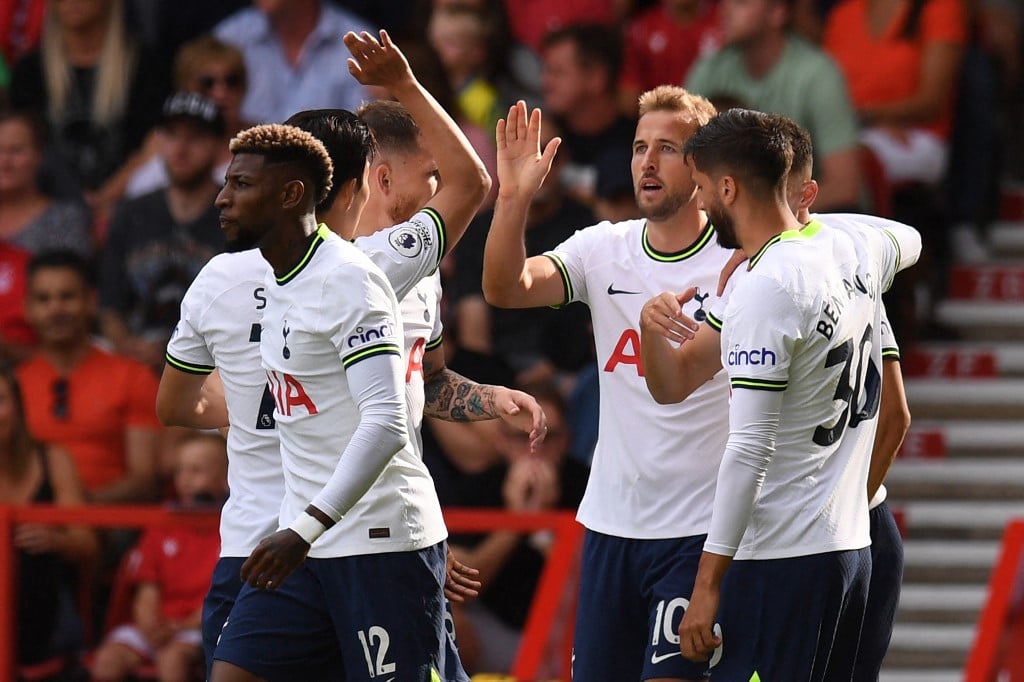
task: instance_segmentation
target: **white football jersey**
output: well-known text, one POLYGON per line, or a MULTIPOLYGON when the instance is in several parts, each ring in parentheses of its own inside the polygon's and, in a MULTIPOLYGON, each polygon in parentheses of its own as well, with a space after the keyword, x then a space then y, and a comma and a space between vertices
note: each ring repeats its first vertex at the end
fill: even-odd
MULTIPOLYGON (((901 241, 887 231, 855 226, 842 230, 826 228, 817 220, 801 230, 788 231, 770 240, 750 259, 748 271, 736 281, 722 321, 722 361, 727 370, 732 390, 783 391, 774 451, 734 558, 739 559, 771 559, 859 548, 869 545, 867 502, 864 493, 877 420, 881 374, 880 297, 898 270, 916 261, 920 246, 912 237, 901 241)), ((717 553, 729 553, 717 519, 705 547, 717 553)), ((719 498, 715 510, 746 504, 747 500, 719 498)))
MULTIPOLYGON (((900 350, 896 339, 892 331, 884 304, 881 307, 881 316, 880 325, 882 358, 883 362, 887 360, 900 361, 900 350)), ((869 509, 873 509, 881 504, 887 499, 887 490, 883 482, 879 487, 875 494, 869 502, 869 509)))
POLYGON ((583 301, 591 307, 601 392, 599 434, 586 491, 578 512, 578 521, 593 531, 626 538, 661 539, 706 534, 710 521, 717 469, 727 439, 728 395, 725 373, 720 372, 680 404, 658 405, 648 393, 640 360, 639 315, 644 302, 663 291, 681 291, 691 286, 699 287, 696 297, 684 306, 684 313, 701 322, 714 302, 719 274, 731 252, 717 245, 714 229, 709 224, 695 243, 678 253, 660 253, 648 244, 645 220, 632 220, 614 224, 606 222, 581 230, 548 254, 563 275, 567 301, 583 301))
POLYGON ((218 368, 223 384, 230 424, 227 439, 229 497, 222 510, 220 518, 221 557, 248 557, 259 541, 277 530, 283 482, 272 398, 267 388, 267 377, 260 360, 261 321, 266 304, 265 279, 270 267, 257 248, 243 252, 216 255, 202 268, 182 299, 181 318, 167 346, 167 363, 176 369, 193 374, 207 374, 218 368))
MULTIPOLYGON (((284 485, 273 399, 261 361, 259 345, 265 297, 265 281, 270 268, 257 248, 245 252, 217 255, 206 264, 182 299, 180 320, 167 349, 167 363, 179 370, 196 374, 208 374, 217 367, 223 381, 230 426, 227 438, 229 495, 220 519, 221 557, 248 557, 261 539, 277 530, 284 485)), ((356 240, 355 244, 382 268, 398 295, 414 296, 411 292, 424 276, 435 271, 442 256, 446 239, 443 224, 435 211, 426 208, 409 221, 356 240)))
POLYGON ((422 437, 421 432, 425 402, 423 363, 424 354, 439 347, 443 340, 443 330, 440 307, 442 289, 439 272, 422 279, 398 304, 404 330, 404 350, 407 360, 407 368, 405 378, 406 400, 409 409, 410 437, 419 457, 423 457, 422 437))
POLYGON ((399 306, 404 329, 404 352, 407 360, 406 387, 410 435, 417 453, 422 457, 422 440, 421 431, 425 401, 422 362, 424 353, 439 346, 442 341, 442 328, 440 311, 441 287, 440 276, 437 269, 444 255, 446 235, 442 219, 434 209, 427 207, 418 212, 409 221, 355 240, 355 245, 368 256, 384 273, 391 283, 400 302, 399 306))
POLYGON ((353 243, 373 261, 388 278, 399 302, 424 278, 435 273, 444 255, 447 241, 443 220, 435 210, 428 207, 417 212, 410 220, 355 239, 353 243))
MULTIPOLYGON (((346 369, 365 359, 383 354, 401 354, 403 330, 394 294, 384 275, 361 251, 321 226, 306 256, 295 269, 280 278, 267 274, 267 305, 264 312, 260 351, 275 401, 286 490, 280 511, 282 528, 291 523, 329 481, 360 420, 360 411, 346 379, 346 369)), ((319 558, 423 549, 444 539, 447 535, 433 481, 410 442, 391 459, 372 486, 335 526, 326 531, 314 544, 308 556, 319 558)))
MULTIPOLYGON (((899 229, 903 224, 888 219, 875 216, 860 214, 831 213, 827 214, 819 214, 812 217, 822 220, 828 227, 854 233, 865 226, 875 229, 899 229)), ((900 360, 899 348, 888 321, 887 313, 883 304, 881 308, 881 316, 880 325, 883 360, 888 359, 900 360)), ((887 496, 887 490, 883 483, 869 503, 870 510, 884 502, 887 496)))

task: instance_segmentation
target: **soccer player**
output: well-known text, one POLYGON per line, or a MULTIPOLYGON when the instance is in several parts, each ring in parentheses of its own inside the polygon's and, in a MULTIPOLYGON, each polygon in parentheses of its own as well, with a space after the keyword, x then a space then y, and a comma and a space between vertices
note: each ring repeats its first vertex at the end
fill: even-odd
POLYGON ((913 229, 861 230, 856 239, 842 231, 825 229, 817 220, 803 227, 786 204, 786 182, 794 149, 776 116, 737 109, 721 114, 693 135, 685 148, 702 203, 719 232, 722 244, 754 255, 731 294, 722 323, 721 346, 732 389, 729 442, 719 471, 714 511, 691 601, 679 627, 681 651, 688 660, 706 660, 723 641, 714 629, 716 612, 728 642, 716 672, 725 679, 850 679, 853 660, 830 660, 833 641, 856 641, 860 633, 870 571, 866 485, 880 389, 880 297, 898 271, 917 261, 921 238, 913 229), (810 602, 796 595, 816 595, 810 602))
POLYGON ((326 673, 340 656, 347 678, 391 674, 408 679, 431 680, 443 664, 444 523, 429 474, 409 443, 402 385, 405 369, 401 352, 402 328, 393 291, 382 273, 356 248, 316 223, 315 208, 331 185, 332 164, 321 142, 307 133, 291 126, 265 125, 243 131, 232 142, 233 159, 217 202, 228 239, 257 245, 274 272, 268 275, 260 347, 275 406, 285 484, 278 531, 262 540, 241 568, 244 585, 221 634, 210 679, 218 681, 283 678, 321 663, 326 673))
MULTIPOLYGON (((882 386, 877 428, 868 477, 867 496, 869 500, 872 568, 865 618, 859 641, 837 642, 832 655, 856 656, 855 681, 876 680, 890 639, 902 581, 903 557, 902 540, 891 512, 885 503, 886 491, 882 483, 909 427, 910 419, 899 363, 899 350, 891 331, 883 304, 881 312, 882 363, 882 386)), ((702 326, 691 343, 681 346, 667 344, 663 339, 679 341, 675 330, 679 324, 692 325, 693 321, 680 319, 681 310, 675 294, 667 291, 646 303, 641 314, 642 358, 647 369, 646 378, 654 394, 665 400, 684 399, 677 387, 688 385, 680 372, 700 367, 707 376, 721 369, 720 327, 713 322, 725 315, 719 310, 708 313, 713 324, 702 326)), ((801 224, 806 226, 812 219, 809 209, 817 195, 817 184, 812 178, 813 153, 809 134, 792 120, 782 118, 779 122, 793 147, 793 163, 787 182, 787 202, 801 224)), ((902 229, 902 224, 867 215, 827 214, 818 216, 830 228, 856 233, 863 225, 879 229, 902 229)), ((723 274, 718 290, 724 290, 725 281, 746 258, 738 251, 723 274)), ((734 286, 739 274, 729 282, 734 286)))
MULTIPOLYGON (((877 426, 867 480, 872 567, 863 625, 859 642, 837 642, 832 654, 855 658, 853 682, 876 682, 891 638, 903 578, 903 543, 894 517, 886 501, 887 493, 883 482, 910 425, 910 414, 906 399, 900 364, 899 348, 890 326, 884 305, 880 299, 881 313, 880 327, 882 356, 881 380, 882 384, 877 426)), ((784 118, 781 122, 793 148, 794 156, 787 182, 788 203, 802 225, 811 222, 809 208, 817 194, 817 183, 812 179, 813 149, 809 133, 791 120, 784 118)), ((856 233, 856 223, 880 229, 893 225, 892 221, 865 216, 841 214, 826 214, 818 216, 830 228, 856 233)))
MULTIPOLYGON (((264 279, 268 266, 257 251, 223 254, 210 260, 184 298, 179 326, 168 348, 168 363, 161 381, 158 409, 163 422, 208 429, 231 423, 228 440, 231 495, 221 516, 222 552, 205 605, 203 630, 206 659, 209 667, 217 639, 241 586, 238 571, 259 540, 278 528, 278 513, 266 500, 282 498, 284 484, 271 397, 259 358, 260 321, 266 301, 264 279), (204 384, 215 366, 223 383, 222 394, 204 394, 204 384)), ((380 233, 380 243, 365 248, 385 272, 400 297, 436 267, 445 251, 460 238, 468 223, 464 203, 486 193, 486 175, 448 171, 454 166, 479 167, 479 160, 458 133, 456 125, 413 79, 414 87, 394 88, 420 119, 423 138, 436 152, 438 166, 449 180, 429 201, 430 208, 417 215, 418 224, 405 224, 380 233), (398 234, 420 238, 421 249, 400 252, 387 237, 398 234)), ((373 141, 367 127, 357 116, 344 110, 323 110, 298 113, 289 120, 321 137, 336 163, 333 188, 318 208, 318 216, 344 235, 351 236, 365 200, 365 176, 373 141)), ((446 595, 455 600, 475 593, 477 585, 465 568, 455 563, 446 584, 446 595)), ((401 53, 382 34, 382 48, 359 58, 360 64, 393 59, 401 53)), ((378 74, 364 67, 363 77, 385 86, 395 79, 413 78, 407 69, 378 74)), ((543 415, 528 403, 522 413, 526 429, 539 430, 532 422, 543 415)))
POLYGON ((573 677, 576 682, 616 680, 695 680, 704 678, 710 664, 685 661, 679 653, 676 627, 689 599, 713 501, 715 476, 727 436, 727 390, 723 374, 679 405, 657 406, 644 385, 637 326, 641 305, 655 293, 683 282, 695 284, 701 292, 685 304, 688 316, 700 320, 712 306, 719 272, 731 253, 715 244, 715 231, 694 200, 695 187, 682 152, 687 139, 716 113, 709 102, 678 87, 662 86, 646 93, 639 100, 640 115, 632 147, 631 168, 637 204, 647 219, 595 225, 581 230, 548 254, 525 258, 524 226, 531 199, 544 180, 558 146, 557 137, 540 153, 540 111, 527 115, 525 104, 516 104, 498 127, 499 195, 485 249, 483 287, 488 302, 502 307, 556 306, 580 299, 590 305, 599 365, 601 398, 599 436, 587 488, 577 516, 586 531, 575 631, 573 677))

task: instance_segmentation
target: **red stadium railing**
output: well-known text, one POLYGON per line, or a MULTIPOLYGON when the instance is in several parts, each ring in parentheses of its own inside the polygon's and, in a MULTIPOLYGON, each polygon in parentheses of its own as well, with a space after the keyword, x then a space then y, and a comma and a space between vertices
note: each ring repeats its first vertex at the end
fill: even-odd
POLYGON ((1001 553, 990 578, 988 598, 979 619, 975 639, 969 656, 964 679, 968 682, 1024 682, 1024 562, 1024 520, 1014 520, 1008 524, 1003 536, 1001 553))
MULTIPOLYGON (((511 675, 522 682, 536 680, 544 660, 546 645, 551 636, 565 585, 571 576, 584 532, 570 512, 526 513, 515 514, 496 510, 448 509, 445 513, 446 524, 452 532, 487 532, 500 529, 528 532, 543 530, 552 530, 555 539, 542 572, 511 675)), ((172 525, 193 524, 205 527, 216 526, 216 514, 190 512, 154 507, 100 507, 8 506, 0 505, 0 637, 0 680, 15 680, 15 601, 16 579, 12 539, 14 526, 21 523, 70 524, 102 528, 148 528, 172 525)), ((563 640, 566 648, 559 653, 562 680, 570 680, 571 617, 568 622, 570 628, 563 640)))

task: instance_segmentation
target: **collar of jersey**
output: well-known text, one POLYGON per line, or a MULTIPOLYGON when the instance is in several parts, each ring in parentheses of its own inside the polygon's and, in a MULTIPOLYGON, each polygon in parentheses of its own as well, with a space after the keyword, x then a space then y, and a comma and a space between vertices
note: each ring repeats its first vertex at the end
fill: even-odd
POLYGON ((822 226, 821 222, 817 220, 813 220, 798 230, 786 230, 768 240, 757 252, 750 260, 750 264, 748 270, 752 269, 757 264, 769 247, 781 241, 811 238, 819 232, 822 226))
POLYGON ((316 231, 304 255, 294 267, 287 273, 280 277, 275 277, 277 285, 285 285, 297 277, 310 261, 318 248, 328 237, 331 233, 328 227, 323 223, 319 223, 316 231))
POLYGON ((663 252, 656 249, 649 243, 648 236, 647 224, 645 220, 642 233, 642 240, 643 248, 648 257, 659 262, 675 262, 687 259, 695 255, 708 243, 714 235, 714 227, 709 221, 704 230, 694 243, 687 247, 679 251, 670 253, 663 252))

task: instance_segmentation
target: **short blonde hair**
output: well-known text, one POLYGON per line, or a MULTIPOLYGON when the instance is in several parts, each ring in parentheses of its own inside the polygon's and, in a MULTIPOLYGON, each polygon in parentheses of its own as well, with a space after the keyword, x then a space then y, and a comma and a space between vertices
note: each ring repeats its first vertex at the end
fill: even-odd
POLYGON ((701 125, 707 124, 717 113, 714 107, 708 99, 691 93, 679 86, 661 85, 643 93, 639 98, 639 113, 641 117, 651 112, 660 111, 667 111, 681 114, 691 121, 701 125))
POLYGON ((234 154, 254 154, 264 156, 270 163, 288 163, 297 165, 308 173, 316 185, 316 204, 320 204, 332 188, 333 164, 322 142, 309 133, 294 126, 279 124, 264 124, 251 127, 238 133, 230 142, 229 149, 234 154))
POLYGON ((247 81, 247 72, 243 54, 238 48, 231 44, 222 41, 210 34, 205 34, 182 45, 175 56, 174 65, 174 81, 176 90, 187 90, 192 86, 192 81, 198 78, 209 63, 224 63, 230 71, 238 73, 247 81))

